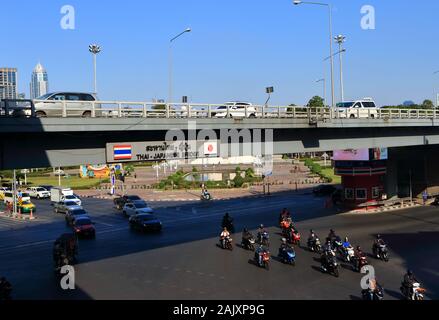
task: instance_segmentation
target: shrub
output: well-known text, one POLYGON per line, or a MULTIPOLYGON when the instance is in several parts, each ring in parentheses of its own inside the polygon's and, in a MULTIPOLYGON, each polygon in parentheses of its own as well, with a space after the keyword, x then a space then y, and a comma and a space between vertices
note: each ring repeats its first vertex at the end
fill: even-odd
POLYGON ((236 175, 234 179, 233 180, 234 184, 236 188, 241 188, 245 182, 243 178, 239 175, 236 175))

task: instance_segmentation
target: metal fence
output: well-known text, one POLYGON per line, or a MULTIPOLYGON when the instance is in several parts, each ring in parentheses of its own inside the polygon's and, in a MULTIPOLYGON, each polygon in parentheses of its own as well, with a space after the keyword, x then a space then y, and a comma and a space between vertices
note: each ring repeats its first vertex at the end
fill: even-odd
POLYGON ((0 116, 50 117, 63 118, 79 117, 92 118, 188 118, 193 119, 206 118, 259 119, 271 118, 284 119, 307 119, 311 122, 324 121, 335 119, 367 119, 371 120, 378 119, 439 119, 439 112, 435 109, 391 109, 369 108, 312 108, 300 106, 280 106, 246 105, 202 104, 190 104, 174 103, 170 104, 149 102, 107 101, 69 101, 25 100, 1 100, 0 105, 0 116))

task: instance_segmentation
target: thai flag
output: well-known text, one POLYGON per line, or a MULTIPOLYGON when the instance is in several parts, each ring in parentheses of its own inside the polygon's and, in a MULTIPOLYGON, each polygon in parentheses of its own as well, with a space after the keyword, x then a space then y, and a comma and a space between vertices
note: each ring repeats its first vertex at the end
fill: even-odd
POLYGON ((131 160, 132 158, 132 146, 130 145, 117 145, 115 146, 114 147, 114 160, 131 160))

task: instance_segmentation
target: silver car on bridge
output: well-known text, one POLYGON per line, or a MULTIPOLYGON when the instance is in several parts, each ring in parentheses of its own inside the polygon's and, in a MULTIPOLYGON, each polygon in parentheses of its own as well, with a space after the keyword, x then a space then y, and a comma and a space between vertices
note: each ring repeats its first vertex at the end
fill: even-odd
POLYGON ((49 93, 34 100, 35 114, 38 117, 61 117, 65 116, 74 117, 91 117, 93 112, 93 104, 95 111, 101 108, 99 104, 93 103, 98 100, 96 94, 91 93, 69 92, 55 92, 53 93, 49 93))

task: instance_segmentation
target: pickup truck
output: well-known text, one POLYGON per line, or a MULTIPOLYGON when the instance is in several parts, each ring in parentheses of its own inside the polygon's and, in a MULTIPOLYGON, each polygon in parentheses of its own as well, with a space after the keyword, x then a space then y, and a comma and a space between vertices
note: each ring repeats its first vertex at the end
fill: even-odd
POLYGON ((123 210, 124 206, 128 203, 132 203, 134 201, 144 201, 139 196, 133 195, 124 195, 124 196, 117 198, 116 197, 113 201, 115 206, 118 210, 123 210))

